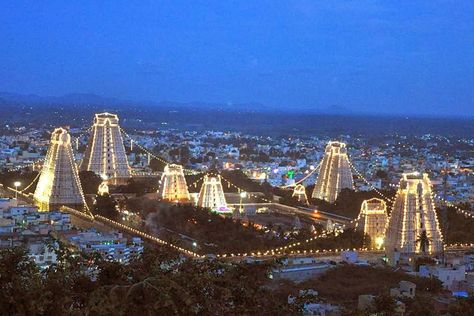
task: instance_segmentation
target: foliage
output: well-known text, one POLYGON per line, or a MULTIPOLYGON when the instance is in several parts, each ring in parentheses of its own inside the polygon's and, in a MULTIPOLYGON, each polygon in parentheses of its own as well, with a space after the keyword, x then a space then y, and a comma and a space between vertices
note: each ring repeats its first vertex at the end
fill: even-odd
POLYGON ((210 212, 206 209, 199 208, 189 205, 161 205, 152 218, 156 226, 165 228, 175 232, 189 236, 201 242, 204 251, 215 252, 217 248, 221 251, 243 252, 271 248, 281 245, 284 241, 274 238, 251 225, 245 226, 241 224, 239 220, 221 216, 210 212), (205 243, 217 245, 218 247, 206 246, 205 243))
POLYGON ((100 176, 99 176, 95 173, 91 171, 81 171, 79 174, 80 179, 84 194, 96 194, 98 190, 99 185, 102 183, 102 180, 100 176))
POLYGON ((396 304, 395 299, 391 297, 388 293, 385 292, 375 297, 374 302, 374 310, 377 315, 385 315, 383 316, 395 315, 396 304))
POLYGON ((98 214, 113 220, 118 220, 119 214, 117 210, 117 204, 115 200, 109 195, 108 194, 103 196, 97 194, 93 208, 93 213, 98 214))
POLYGON ((426 252, 427 246, 428 248, 431 241, 431 240, 428 236, 426 230, 422 230, 422 231, 416 240, 416 243, 419 244, 423 254, 427 253, 426 252))
POLYGON ((159 160, 155 158, 152 158, 150 161, 149 167, 155 172, 159 171, 163 171, 166 164, 159 160))
MULTIPOLYGON (((356 218, 360 212, 360 209, 363 201, 368 199, 375 198, 382 198, 376 191, 355 191, 347 189, 343 189, 338 196, 336 201, 332 204, 322 200, 316 199, 310 199, 310 203, 317 206, 322 211, 329 211, 341 215, 352 218, 356 218)), ((390 198, 394 197, 396 191, 381 191, 384 195, 390 198)), ((386 208, 390 209, 390 204, 388 203, 386 208)))
POLYGON ((440 281, 436 279, 431 279, 412 276, 400 271, 394 271, 388 268, 376 268, 364 266, 342 265, 328 271, 317 279, 305 281, 300 284, 300 288, 313 288, 317 290, 320 296, 325 298, 332 302, 340 304, 350 308, 355 306, 359 295, 366 294, 378 295, 383 292, 394 287, 398 287, 399 282, 402 280, 410 281, 416 284, 417 295, 425 293, 436 294, 442 290, 442 286, 440 281))
MULTIPOLYGON (((474 225, 474 219, 470 218, 458 213, 454 207, 447 207, 447 213, 448 229, 443 232, 444 238, 446 243, 469 243, 474 242, 474 231, 472 228, 474 225)), ((439 218, 441 227, 445 227, 445 223, 443 221, 443 216, 441 216, 441 212, 444 211, 444 208, 437 208, 439 218)), ((463 210, 470 211, 469 205, 462 205, 461 207, 463 210)))
MULTIPOLYGON (((248 192, 262 191, 262 185, 252 180, 245 175, 242 171, 238 170, 234 170, 232 171, 223 171, 222 176, 238 187, 248 192)), ((225 192, 235 192, 239 191, 233 186, 230 186, 230 188, 227 188, 227 184, 223 186, 225 192)))
POLYGON ((404 301, 406 305, 409 316, 415 316, 420 315, 429 316, 433 316, 437 315, 434 306, 433 301, 431 296, 421 294, 417 294, 414 299, 405 299, 404 301))
POLYGON ((295 315, 296 311, 267 287, 267 272, 271 267, 265 264, 224 263, 219 261, 183 259, 165 248, 146 248, 143 256, 134 260, 128 265, 105 261, 98 257, 84 255, 74 256, 60 243, 57 251, 62 253, 60 262, 41 272, 29 258, 25 250, 18 248, 0 250, 0 308, 2 314, 19 315, 129 315, 137 314, 152 315, 220 315, 255 314, 262 311, 277 315, 295 315))
POLYGON ((460 316, 471 315, 474 310, 474 296, 472 295, 471 295, 467 298, 457 298, 456 302, 449 305, 449 308, 448 315, 453 316, 460 316))
POLYGON ((148 178, 140 179, 132 178, 128 180, 127 185, 120 185, 114 189, 114 193, 133 193, 139 196, 143 196, 147 193, 156 192, 158 188, 158 182, 154 179, 146 179, 148 178))
MULTIPOLYGON (((9 187, 14 188, 14 182, 21 181, 22 185, 17 189, 21 190, 23 189, 31 183, 32 183, 38 174, 37 171, 20 170, 18 171, 6 171, 0 172, 0 183, 4 185, 9 187)), ((26 192, 27 193, 34 192, 37 183, 36 181, 26 192)))

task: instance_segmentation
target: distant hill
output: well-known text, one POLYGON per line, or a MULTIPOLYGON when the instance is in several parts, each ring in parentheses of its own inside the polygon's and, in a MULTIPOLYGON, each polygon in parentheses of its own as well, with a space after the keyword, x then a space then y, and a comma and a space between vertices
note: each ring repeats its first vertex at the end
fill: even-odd
POLYGON ((239 104, 223 103, 190 102, 182 103, 180 102, 166 101, 157 102, 153 101, 140 101, 126 100, 117 98, 105 97, 89 93, 73 93, 60 96, 41 96, 33 94, 20 94, 5 92, 0 92, 0 104, 23 105, 33 105, 37 106, 46 105, 83 105, 98 109, 103 108, 119 108, 127 106, 146 108, 179 109, 199 109, 221 111, 241 111, 252 112, 271 111, 272 107, 257 103, 243 103, 239 104))
POLYGON ((341 105, 330 106, 319 112, 290 112, 276 111, 271 107, 256 103, 240 104, 227 104, 196 102, 183 103, 170 101, 155 102, 147 101, 134 101, 103 97, 93 94, 70 94, 62 96, 52 96, 25 95, 10 93, 0 93, 0 123, 12 125, 43 126, 50 128, 61 126, 87 126, 91 124, 94 113, 106 111, 119 114, 122 126, 126 128, 149 129, 173 128, 183 130, 211 129, 239 131, 260 134, 335 136, 344 134, 355 135, 383 135, 396 133, 405 135, 438 134, 438 135, 472 137, 474 133, 474 119, 463 119, 455 118, 373 115, 351 113, 341 105))

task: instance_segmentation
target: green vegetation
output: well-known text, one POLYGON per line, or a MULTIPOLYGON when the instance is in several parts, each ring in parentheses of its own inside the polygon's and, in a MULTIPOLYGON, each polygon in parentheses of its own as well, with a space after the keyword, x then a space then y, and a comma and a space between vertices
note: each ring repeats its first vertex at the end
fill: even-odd
POLYGON ((154 224, 159 227, 163 227, 169 230, 183 234, 200 241, 200 245, 204 253, 243 252, 252 251, 258 249, 264 250, 282 245, 285 241, 270 234, 266 234, 252 225, 244 226, 239 220, 235 220, 212 213, 207 210, 189 205, 165 205, 158 208, 153 217, 154 224))
POLYGON ((117 204, 116 202, 111 196, 107 195, 102 196, 98 195, 95 199, 93 206, 93 213, 96 214, 101 215, 115 221, 119 220, 119 214, 117 210, 117 204))
POLYGON ((97 194, 98 188, 102 181, 101 177, 91 171, 80 171, 79 174, 80 179, 84 194, 97 194))
MULTIPOLYGON (((369 199, 373 198, 377 198, 382 199, 380 195, 375 191, 355 191, 347 189, 343 189, 338 196, 336 201, 332 204, 322 200, 316 199, 310 199, 310 203, 317 206, 321 211, 327 211, 331 212, 351 218, 355 218, 359 215, 361 206, 363 201, 369 199)), ((386 197, 393 198, 395 195, 395 191, 381 191, 386 197)), ((391 207, 391 204, 387 202, 387 207, 389 211, 391 207)))
POLYGON ((267 272, 271 266, 264 264, 253 265, 213 261, 179 260, 177 255, 165 248, 146 249, 142 257, 134 260, 128 265, 104 261, 95 255, 89 256, 83 255, 73 256, 67 248, 60 246, 58 252, 60 262, 40 272, 22 248, 0 249, 0 309, 4 315, 198 315, 242 315, 257 314, 263 311, 275 315, 296 315, 295 307, 288 305, 285 299, 276 296, 266 285, 268 281, 267 272))
MULTIPOLYGON (((474 219, 471 218, 459 213, 457 213, 456 209, 452 207, 447 207, 447 213, 448 227, 447 231, 443 231, 444 238, 446 243, 470 243, 474 242, 474 230, 471 228, 474 227, 474 219)), ((443 217, 441 213, 443 210, 441 208, 437 208, 441 227, 444 227, 445 223, 443 223, 443 217)), ((469 205, 461 205, 461 208, 467 211, 471 211, 469 205)))
POLYGON ((417 295, 426 293, 433 294, 439 293, 442 289, 442 285, 440 281, 436 279, 415 277, 400 271, 393 271, 388 268, 376 268, 361 266, 347 265, 343 265, 328 271, 320 277, 314 280, 305 281, 298 286, 301 288, 311 288, 316 289, 321 297, 335 303, 351 308, 357 305, 358 296, 364 294, 378 295, 384 292, 388 292, 390 288, 397 287, 401 280, 411 281, 416 284, 417 295))
MULTIPOLYGON (((38 173, 37 171, 27 171, 6 171, 0 172, 0 183, 4 185, 9 187, 14 188, 14 182, 19 181, 23 184, 18 188, 21 191, 32 182, 37 177, 38 173)), ((29 193, 34 192, 36 186, 35 182, 27 191, 26 189, 25 193, 29 193)))

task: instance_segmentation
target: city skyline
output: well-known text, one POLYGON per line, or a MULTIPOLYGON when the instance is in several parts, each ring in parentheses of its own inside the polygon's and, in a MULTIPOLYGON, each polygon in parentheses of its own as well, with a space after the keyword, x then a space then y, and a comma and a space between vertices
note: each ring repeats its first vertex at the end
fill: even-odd
POLYGON ((0 83, 2 91, 45 96, 58 96, 71 93, 91 93, 106 97, 135 100, 215 103, 233 105, 255 103, 277 110, 285 109, 322 111, 333 108, 340 108, 352 113, 473 116, 471 101, 474 95, 470 88, 474 82, 470 67, 473 55, 471 41, 474 25, 470 18, 474 8, 472 3, 465 1, 453 4, 448 1, 429 3, 416 1, 403 5, 389 2, 365 1, 360 2, 340 1, 324 4, 319 2, 295 1, 288 4, 283 2, 231 3, 144 2, 138 6, 123 2, 105 3, 88 2, 60 4, 34 4, 25 2, 5 5, 0 17, 4 21, 0 36, 7 49, 0 51, 0 83))

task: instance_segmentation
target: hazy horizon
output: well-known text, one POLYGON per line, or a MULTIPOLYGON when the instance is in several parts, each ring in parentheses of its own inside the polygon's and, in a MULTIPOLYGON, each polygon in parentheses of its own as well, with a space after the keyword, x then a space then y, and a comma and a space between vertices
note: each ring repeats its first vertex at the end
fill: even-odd
POLYGON ((294 1, 223 2, 219 1, 145 1, 135 4, 123 1, 105 2, 92 1, 45 3, 18 1, 2 5, 0 39, 4 48, 0 52, 0 91, 43 96, 60 96, 73 93, 89 93, 104 97, 137 101, 195 103, 242 104, 257 103, 278 111, 323 111, 335 107, 354 114, 445 116, 474 117, 474 76, 472 70, 474 59, 474 4, 470 1, 414 1, 407 3, 374 0, 321 2, 300 0, 294 1))

